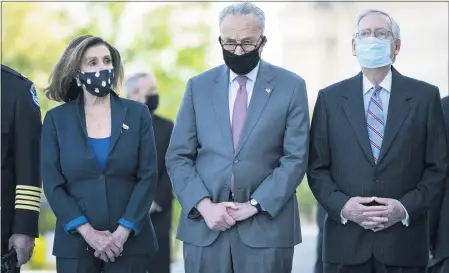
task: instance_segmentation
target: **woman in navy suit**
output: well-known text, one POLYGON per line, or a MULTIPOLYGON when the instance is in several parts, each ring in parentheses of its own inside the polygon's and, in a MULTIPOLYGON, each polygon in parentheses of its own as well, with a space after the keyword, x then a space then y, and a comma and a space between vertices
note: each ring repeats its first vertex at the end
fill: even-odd
POLYGON ((148 214, 153 198, 157 181, 156 151, 150 112, 144 104, 121 98, 115 92, 123 77, 123 70, 119 52, 112 46, 101 38, 88 35, 74 38, 66 48, 52 73, 49 87, 45 90, 48 98, 65 103, 47 112, 43 123, 42 144, 42 168, 43 186, 46 197, 57 218, 53 250, 57 264, 57 272, 66 273, 129 273, 145 273, 150 269, 149 256, 157 250, 157 244, 152 224, 148 214))

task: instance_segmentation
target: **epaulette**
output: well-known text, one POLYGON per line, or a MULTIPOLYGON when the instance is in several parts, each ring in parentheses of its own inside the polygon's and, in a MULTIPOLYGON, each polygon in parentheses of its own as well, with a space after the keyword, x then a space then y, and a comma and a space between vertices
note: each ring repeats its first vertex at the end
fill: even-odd
POLYGON ((29 79, 24 75, 11 68, 7 66, 2 64, 1 67, 2 71, 4 71, 14 75, 22 79, 29 81, 29 79))

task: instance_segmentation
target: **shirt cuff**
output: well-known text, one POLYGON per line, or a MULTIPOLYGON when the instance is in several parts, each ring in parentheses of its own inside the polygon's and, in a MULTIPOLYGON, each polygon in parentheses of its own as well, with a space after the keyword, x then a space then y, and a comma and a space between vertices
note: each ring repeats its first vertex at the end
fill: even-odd
POLYGON ((138 232, 138 228, 132 223, 122 218, 120 218, 118 222, 118 224, 124 227, 132 229, 136 234, 138 232))
POLYGON ((64 231, 69 233, 69 232, 74 230, 78 227, 84 224, 88 223, 88 219, 84 216, 80 216, 72 220, 66 225, 64 227, 64 231))
POLYGON ((341 222, 344 226, 347 222, 349 220, 347 219, 343 216, 343 209, 340 214, 341 222))
POLYGON ((401 220, 402 224, 407 227, 409 226, 409 215, 407 211, 403 205, 401 204, 403 203, 398 202, 400 203, 403 208, 406 215, 404 219, 401 220))

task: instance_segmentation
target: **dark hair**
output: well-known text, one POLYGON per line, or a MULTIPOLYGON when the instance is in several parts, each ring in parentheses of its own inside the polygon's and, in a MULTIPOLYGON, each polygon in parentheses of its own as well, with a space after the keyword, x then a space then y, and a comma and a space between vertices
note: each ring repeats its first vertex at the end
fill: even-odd
POLYGON ((67 102, 76 99, 82 91, 82 88, 77 86, 75 78, 80 68, 83 56, 88 48, 102 44, 109 48, 113 64, 115 77, 113 82, 112 87, 115 90, 120 87, 123 79, 124 72, 120 54, 117 49, 104 40, 102 38, 90 35, 83 35, 73 39, 64 50, 60 58, 56 64, 50 76, 49 85, 44 91, 49 99, 60 102, 67 102))

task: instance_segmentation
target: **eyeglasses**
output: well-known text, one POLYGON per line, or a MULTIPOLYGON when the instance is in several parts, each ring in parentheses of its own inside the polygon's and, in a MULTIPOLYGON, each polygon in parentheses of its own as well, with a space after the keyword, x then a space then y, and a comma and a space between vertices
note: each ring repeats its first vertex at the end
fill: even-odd
MULTIPOLYGON (((392 38, 394 38, 392 32, 388 30, 383 29, 379 29, 374 31, 374 37, 375 37, 381 40, 392 38)), ((371 37, 372 33, 373 33, 372 30, 368 29, 364 30, 362 30, 357 33, 356 36, 357 37, 360 39, 365 39, 369 37, 371 37)))
POLYGON ((223 41, 220 36, 219 39, 220 44, 224 50, 234 53, 238 46, 240 46, 244 52, 244 53, 248 53, 256 49, 258 45, 260 40, 262 39, 262 43, 264 39, 264 36, 260 36, 255 42, 253 41, 244 41, 240 43, 228 42, 223 42, 223 41))

